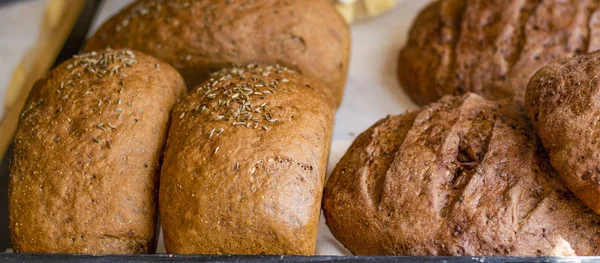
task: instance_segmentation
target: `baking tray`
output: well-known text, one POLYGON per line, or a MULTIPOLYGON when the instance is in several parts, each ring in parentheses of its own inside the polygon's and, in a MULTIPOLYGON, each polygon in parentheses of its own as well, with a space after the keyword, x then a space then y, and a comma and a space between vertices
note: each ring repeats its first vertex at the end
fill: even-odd
POLYGON ((406 263, 410 262, 421 263, 436 263, 440 262, 457 263, 483 263, 487 262, 491 263, 508 262, 516 263, 535 262, 600 262, 600 257, 567 257, 563 258, 551 257, 530 258, 518 257, 398 257, 344 256, 250 256, 240 255, 226 256, 180 255, 161 254, 149 255, 113 255, 103 256, 69 255, 57 254, 53 255, 43 254, 9 254, 5 253, 0 255, 0 261, 7 262, 87 262, 95 263, 114 262, 129 262, 133 263, 140 262, 268 262, 349 262, 395 262, 406 263))
MULTIPOLYGON (((0 262, 418 262, 447 262, 451 263, 474 262, 513 262, 517 263, 524 262, 600 262, 600 257, 414 257, 394 256, 384 257, 362 256, 268 256, 246 255, 178 255, 164 254, 142 255, 111 255, 99 256, 55 254, 31 254, 3 252, 0 256, 0 262)), ((84 8, 63 47, 54 64, 57 65, 79 51, 86 37, 99 8, 102 0, 86 0, 84 8)), ((11 246, 8 225, 8 167, 10 158, 12 154, 12 146, 10 146, 0 163, 0 251, 10 251, 11 246)), ((0 4, 15 1, 20 0, 0 0, 0 4)))

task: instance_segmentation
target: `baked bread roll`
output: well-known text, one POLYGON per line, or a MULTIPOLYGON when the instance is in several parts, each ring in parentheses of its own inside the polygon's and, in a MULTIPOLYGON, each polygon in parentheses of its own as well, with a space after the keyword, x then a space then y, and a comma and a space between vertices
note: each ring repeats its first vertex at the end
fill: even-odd
POLYGON ((550 64, 538 71, 532 78, 529 84, 526 95, 526 104, 529 117, 549 155, 551 163, 574 194, 596 212, 600 214, 600 136, 599 132, 600 104, 600 93, 597 77, 600 73, 600 51, 568 59, 561 59, 550 64))
POLYGON ((164 63, 146 55, 128 50, 107 50, 76 56, 57 67, 35 85, 22 112, 14 139, 14 153, 10 167, 9 194, 9 218, 13 250, 17 252, 109 254, 149 253, 154 251, 157 213, 158 177, 171 109, 186 89, 183 80, 175 69, 164 63))
POLYGON ((490 99, 501 99, 514 97, 517 102, 522 103, 529 78, 540 68, 556 58, 567 57, 596 50, 600 47, 600 13, 598 9, 598 1, 588 0, 553 0, 541 1, 531 0, 517 1, 495 0, 440 0, 432 3, 419 14, 411 29, 406 46, 400 52, 398 66, 398 74, 401 85, 414 101, 421 105, 433 102, 445 95, 455 95, 474 92, 490 99))
POLYGON ((278 254, 310 255, 314 253, 322 192, 332 129, 334 106, 328 103, 321 90, 322 85, 284 67, 258 66, 251 65, 244 68, 231 68, 220 71, 194 91, 176 107, 173 113, 161 176, 160 197, 160 211, 166 249, 169 253, 184 254, 278 254))
POLYGON ((330 0, 305 0, 299 1, 277 0, 238 0, 234 1, 214 0, 172 0, 168 1, 140 0, 127 7, 104 24, 88 41, 85 50, 89 51, 108 47, 127 47, 142 51, 155 56, 171 64, 180 71, 190 89, 205 81, 211 73, 232 65, 244 65, 253 63, 268 64, 283 64, 322 81, 337 104, 341 102, 349 64, 350 42, 350 34, 348 26, 342 17, 336 11, 330 0))
POLYGON ((546 155, 521 110, 485 100, 476 95, 469 94, 459 97, 445 97, 421 110, 383 119, 359 136, 334 170, 325 188, 324 208, 327 224, 335 237, 356 255, 468 256, 575 256, 598 255, 600 251, 600 218, 576 198, 563 184, 548 163, 546 155))

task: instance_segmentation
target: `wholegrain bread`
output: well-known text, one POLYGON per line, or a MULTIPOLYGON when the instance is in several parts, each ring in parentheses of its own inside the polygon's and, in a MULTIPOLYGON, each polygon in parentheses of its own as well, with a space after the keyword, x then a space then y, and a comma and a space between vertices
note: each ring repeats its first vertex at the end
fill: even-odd
POLYGON ((180 71, 187 83, 189 88, 193 88, 208 78, 209 74, 225 67, 254 63, 269 64, 282 64, 298 70, 304 74, 320 79, 326 86, 325 91, 332 95, 331 99, 339 104, 343 94, 349 63, 350 35, 348 26, 329 0, 306 0, 300 1, 278 0, 238 0, 234 1, 214 0, 140 0, 127 7, 110 19, 91 37, 86 45, 85 50, 89 51, 108 47, 127 47, 142 51, 168 62, 180 71))
POLYGON ((310 255, 314 253, 322 193, 332 129, 334 106, 328 103, 321 84, 284 67, 258 66, 250 65, 243 68, 224 69, 196 89, 174 109, 161 176, 160 197, 160 213, 167 252, 180 254, 278 254, 310 255))
POLYGON ((412 26, 406 46, 400 52, 398 66, 398 74, 401 85, 408 94, 417 104, 423 105, 433 102, 445 95, 459 95, 468 92, 475 92, 489 99, 502 99, 514 97, 517 102, 522 103, 529 78, 540 68, 555 59, 561 57, 567 57, 596 50, 600 47, 600 12, 597 0, 549 0, 545 1, 529 0, 516 1, 496 0, 439 0, 433 2, 420 13, 412 26))
POLYGON ((185 84, 178 72, 167 64, 146 55, 128 50, 107 50, 76 56, 60 65, 35 84, 22 112, 14 139, 14 153, 10 167, 9 196, 9 213, 12 247, 15 252, 107 254, 148 253, 154 250, 157 213, 158 176, 168 125, 170 111, 178 99, 185 91, 185 84))
POLYGON ((325 188, 324 199, 324 211, 327 223, 334 236, 356 255, 466 256, 584 256, 600 254, 600 218, 575 197, 564 185, 549 164, 547 156, 537 139, 522 109, 485 100, 476 95, 468 94, 458 97, 447 97, 420 110, 397 116, 391 116, 378 122, 358 137, 334 170, 325 188))
POLYGON ((594 52, 589 54, 567 59, 561 59, 544 67, 533 76, 529 84, 526 95, 526 104, 529 117, 550 157, 551 164, 558 172, 563 180, 576 196, 596 212, 600 214, 600 113, 600 87, 597 77, 600 73, 600 52, 594 52))

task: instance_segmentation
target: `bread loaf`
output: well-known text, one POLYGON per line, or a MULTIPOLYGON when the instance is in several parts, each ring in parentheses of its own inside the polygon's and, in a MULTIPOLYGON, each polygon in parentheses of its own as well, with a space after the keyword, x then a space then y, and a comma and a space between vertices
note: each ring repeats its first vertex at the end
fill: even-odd
POLYGON ((526 102, 529 117, 549 155, 552 166, 556 169, 566 184, 574 193, 580 199, 597 213, 600 214, 600 136, 599 131, 600 119, 600 92, 597 77, 600 73, 600 52, 594 52, 589 54, 556 61, 544 67, 533 76, 527 89, 526 102))
POLYGON ((284 254, 309 255, 314 253, 324 178, 332 128, 334 105, 328 103, 323 93, 321 84, 284 67, 260 66, 251 65, 246 67, 225 69, 215 74, 180 103, 173 111, 172 118, 161 176, 160 197, 160 211, 166 249, 169 253, 186 254, 284 254))
POLYGON ((107 50, 76 56, 57 67, 35 85, 22 112, 14 139, 14 153, 10 167, 9 196, 9 218, 13 250, 17 252, 108 254, 148 253, 154 251, 157 213, 158 176, 168 125, 170 111, 178 99, 185 91, 185 84, 178 72, 167 64, 146 55, 128 50, 107 50))
POLYGON ((189 88, 193 88, 208 78, 209 74, 228 66, 254 63, 271 64, 282 64, 300 71, 304 74, 320 79, 326 86, 325 91, 332 95, 331 99, 339 104, 343 94, 349 63, 350 41, 350 34, 348 26, 344 20, 336 11, 330 0, 304 0, 300 1, 278 0, 238 0, 234 1, 214 0, 140 0, 127 7, 106 22, 88 41, 85 50, 89 51, 108 47, 127 47, 142 51, 168 62, 180 71, 187 83, 189 88))
POLYGON ((378 122, 358 137, 334 170, 325 188, 324 199, 324 211, 328 225, 334 236, 356 255, 467 256, 585 256, 600 254, 600 218, 572 195, 548 163, 548 158, 521 109, 485 100, 476 95, 468 94, 458 97, 447 97, 420 110, 397 116, 391 116, 378 122))
POLYGON ((529 78, 540 68, 556 58, 567 57, 596 50, 600 47, 600 12, 597 0, 548 0, 544 1, 530 0, 515 1, 497 0, 439 0, 433 2, 420 13, 412 26, 406 46, 400 52, 398 66, 399 79, 403 88, 417 104, 423 105, 433 102, 445 95, 457 95, 472 91, 490 99, 502 99, 515 97, 517 102, 522 103, 529 78))

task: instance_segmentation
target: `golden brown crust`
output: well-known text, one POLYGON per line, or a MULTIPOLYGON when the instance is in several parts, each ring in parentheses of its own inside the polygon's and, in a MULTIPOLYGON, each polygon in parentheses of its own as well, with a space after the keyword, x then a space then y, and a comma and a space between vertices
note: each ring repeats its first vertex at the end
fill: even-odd
POLYGON ((600 40, 598 0, 549 0, 545 1, 533 0, 508 1, 502 0, 440 0, 432 3, 420 13, 413 25, 406 45, 399 54, 398 75, 402 86, 414 101, 421 105, 433 102, 445 95, 458 95, 467 92, 475 92, 489 99, 502 99, 514 97, 517 102, 522 103, 529 78, 540 68, 556 58, 567 57, 599 49, 600 40))
POLYGON ((579 201, 562 183, 548 163, 547 158, 525 116, 520 109, 487 101, 476 95, 469 94, 459 97, 446 97, 422 110, 398 116, 391 116, 377 123, 358 137, 334 170, 324 190, 324 210, 328 225, 335 237, 354 253, 361 255, 439 255, 490 256, 494 255, 529 256, 597 255, 600 251, 600 218, 579 201))
POLYGON ((600 122, 600 93, 597 77, 600 73, 600 51, 569 59, 561 59, 550 64, 538 71, 532 78, 527 89, 526 104, 529 116, 543 144, 550 156, 551 163, 575 195, 596 212, 600 214, 600 122))
POLYGON ((210 0, 206 1, 174 0, 165 1, 155 0, 142 0, 130 5, 103 25, 88 42, 85 49, 89 51, 107 47, 128 47, 153 55, 169 63, 179 70, 191 89, 207 79, 210 73, 232 65, 245 65, 250 63, 269 64, 282 64, 300 71, 304 74, 320 79, 328 86, 327 91, 333 95, 332 100, 339 104, 343 94, 349 63, 350 43, 350 34, 348 26, 328 0, 305 0, 301 1, 281 0, 246 0, 238 1, 210 0))
POLYGON ((160 197, 160 210, 166 248, 169 253, 198 254, 294 254, 309 255, 314 253, 324 177, 331 136, 334 109, 321 91, 322 85, 283 67, 250 66, 222 70, 194 91, 176 107, 173 113, 161 176, 160 197))
POLYGON ((184 81, 172 67, 149 56, 127 50, 114 50, 76 56, 57 67, 35 85, 22 112, 14 140, 14 153, 10 168, 9 199, 9 211, 12 245, 16 252, 110 254, 146 253, 154 251, 155 241, 158 173, 167 131, 170 111, 178 99, 185 91, 184 81))

